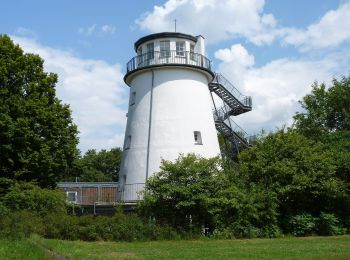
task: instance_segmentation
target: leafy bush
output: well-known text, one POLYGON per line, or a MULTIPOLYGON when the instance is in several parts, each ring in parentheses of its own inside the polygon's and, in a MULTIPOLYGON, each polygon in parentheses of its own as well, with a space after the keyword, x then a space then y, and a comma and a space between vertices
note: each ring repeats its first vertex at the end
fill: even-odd
POLYGON ((304 214, 300 215, 292 216, 289 220, 289 229, 291 233, 295 236, 304 236, 311 235, 315 230, 316 222, 316 218, 309 214, 304 214))
POLYGON ((229 228, 225 228, 223 229, 215 229, 212 233, 211 237, 215 239, 234 239, 236 238, 231 229, 229 228))
POLYGON ((341 226, 337 217, 333 214, 321 213, 321 214, 317 222, 317 230, 319 235, 340 235, 345 234, 346 230, 345 228, 341 227, 341 226))
POLYGON ((24 210, 20 210, 22 211, 18 211, 8 212, 6 215, 1 217, 0 222, 0 237, 4 238, 8 238, 17 239, 29 237, 33 233, 41 235, 45 235, 44 229, 44 225, 42 219, 38 216, 32 212, 24 210))
POLYGON ((32 212, 38 215, 43 216, 50 214, 62 215, 66 214, 66 208, 65 197, 63 193, 59 191, 51 190, 47 189, 43 189, 35 185, 28 183, 17 183, 10 187, 8 191, 1 199, 3 204, 10 210, 27 210, 32 212))
POLYGON ((220 169, 220 161, 216 158, 207 159, 191 154, 186 155, 180 155, 176 162, 162 161, 161 170, 147 181, 144 199, 138 207, 139 213, 147 219, 151 218, 155 218, 158 224, 163 224, 170 225, 175 228, 187 232, 200 232, 202 226, 212 228, 215 226, 215 218, 217 206, 217 191, 227 186, 228 181, 225 177, 220 169))
POLYGON ((43 218, 45 225, 45 237, 48 238, 56 239, 73 240, 79 239, 78 227, 78 223, 79 217, 63 214, 60 215, 56 214, 50 214, 43 217, 43 218))

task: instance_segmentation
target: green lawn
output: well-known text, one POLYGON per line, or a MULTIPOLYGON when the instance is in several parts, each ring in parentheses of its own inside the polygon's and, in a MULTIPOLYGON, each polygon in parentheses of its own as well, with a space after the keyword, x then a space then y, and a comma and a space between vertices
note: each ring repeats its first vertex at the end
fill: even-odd
POLYGON ((23 259, 50 259, 48 255, 42 249, 38 247, 30 241, 26 240, 1 240, 0 238, 0 259, 12 259, 16 260, 23 259))
MULTIPOLYGON (((229 240, 160 241, 148 242, 135 242, 131 243, 123 242, 91 242, 36 239, 40 243, 60 255, 66 256, 69 259, 221 259, 310 259, 350 259, 350 235, 345 236, 327 237, 289 238, 271 239, 229 240)), ((27 241, 13 242, 1 240, 0 243, 0 259, 44 259, 45 254, 39 254, 38 248, 31 250, 32 244, 27 241), (27 258, 21 258, 24 254, 27 258)))

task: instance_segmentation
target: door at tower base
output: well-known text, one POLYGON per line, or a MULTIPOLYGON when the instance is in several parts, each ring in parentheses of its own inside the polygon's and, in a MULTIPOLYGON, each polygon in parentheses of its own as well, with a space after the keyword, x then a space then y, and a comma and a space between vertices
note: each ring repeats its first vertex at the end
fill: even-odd
POLYGON ((164 67, 151 70, 143 71, 133 78, 130 85, 130 99, 123 157, 121 168, 121 184, 124 188, 124 200, 136 200, 138 195, 132 192, 135 188, 131 185, 145 183, 146 179, 158 171, 162 159, 173 161, 181 154, 194 153, 207 158, 218 156, 220 152, 216 131, 212 114, 212 103, 208 86, 208 78, 206 74, 194 69, 173 67, 164 67))

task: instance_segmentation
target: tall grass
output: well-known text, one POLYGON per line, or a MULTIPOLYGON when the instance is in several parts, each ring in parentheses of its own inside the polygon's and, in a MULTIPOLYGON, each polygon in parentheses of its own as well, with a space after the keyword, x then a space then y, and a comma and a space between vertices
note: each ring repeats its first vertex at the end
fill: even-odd
POLYGON ((126 242, 89 242, 75 241, 43 240, 49 248, 71 259, 197 259, 301 259, 350 259, 350 236, 335 236, 333 237, 285 238, 265 239, 229 240, 194 240, 135 242, 130 243, 126 242))
POLYGON ((15 260, 22 259, 51 259, 46 253, 45 251, 40 248, 30 241, 25 239, 19 240, 11 240, 1 239, 0 242, 0 259, 11 259, 15 260))

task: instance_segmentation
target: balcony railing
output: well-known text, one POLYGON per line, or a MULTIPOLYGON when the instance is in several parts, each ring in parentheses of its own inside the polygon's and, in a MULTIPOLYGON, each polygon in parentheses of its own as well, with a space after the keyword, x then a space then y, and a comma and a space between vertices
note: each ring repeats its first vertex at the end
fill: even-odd
POLYGON ((145 183, 135 183, 131 184, 124 184, 124 187, 121 188, 118 193, 119 201, 126 202, 135 202, 143 199, 143 192, 145 187, 145 183))
POLYGON ((135 57, 130 60, 127 64, 127 73, 139 69, 146 67, 152 66, 167 65, 187 65, 202 68, 211 71, 211 63, 209 59, 202 55, 197 53, 186 51, 152 51, 154 52, 149 52, 135 57))

